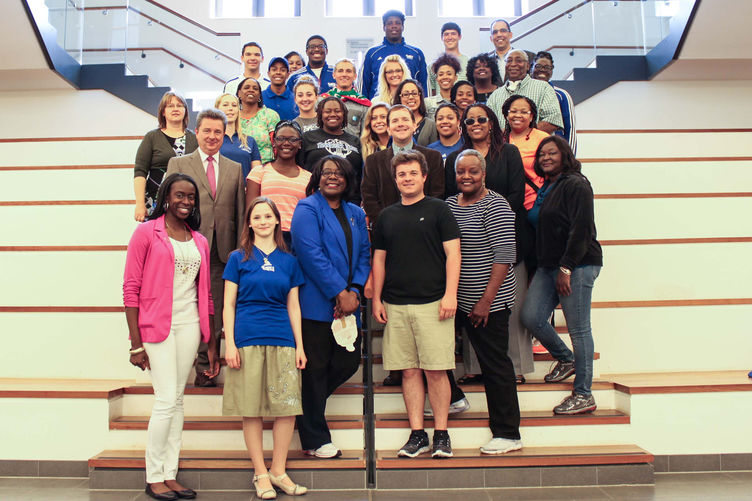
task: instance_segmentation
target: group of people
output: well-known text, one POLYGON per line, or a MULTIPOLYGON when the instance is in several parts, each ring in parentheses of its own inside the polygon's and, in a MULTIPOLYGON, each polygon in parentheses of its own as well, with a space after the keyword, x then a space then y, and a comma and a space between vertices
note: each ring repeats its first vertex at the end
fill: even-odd
POLYGON ((532 369, 532 333, 557 361, 545 382, 561 382, 574 374, 573 393, 553 410, 559 414, 584 414, 597 408, 591 393, 593 348, 590 318, 591 291, 603 261, 593 216, 593 192, 574 155, 573 106, 566 109, 549 83, 554 63, 549 53, 538 53, 531 77, 528 52, 510 48, 511 29, 504 19, 493 22, 490 35, 497 51, 468 59, 459 53, 460 26, 447 22, 441 32, 446 51, 427 72, 422 51, 403 42, 404 14, 392 10, 383 15, 384 43, 367 51, 359 93, 355 63, 344 58, 331 67, 326 64, 327 44, 321 35, 310 36, 306 46, 307 64, 296 51, 271 60, 266 78, 259 73, 264 51, 254 41, 243 46, 244 75, 229 81, 213 107, 198 113, 195 131, 189 130, 186 100, 172 92, 165 93, 157 111, 159 128, 146 134, 136 154, 134 182, 137 227, 128 246, 123 292, 131 344, 130 363, 150 372, 156 398, 149 423, 146 456, 146 494, 161 500, 196 497, 196 492, 176 482, 183 418, 183 392, 195 360, 195 386, 216 386, 221 338, 225 339, 224 415, 242 416, 244 436, 255 474, 253 481, 259 499, 273 499, 277 489, 296 496, 307 492, 284 472, 295 424, 305 453, 329 459, 342 453, 332 442, 325 415, 327 398, 356 372, 361 358, 361 306, 366 304, 373 317, 384 325, 383 362, 390 375, 385 384, 401 385, 412 434, 397 454, 411 458, 430 450, 434 457, 452 457, 447 415, 470 408, 454 379, 456 333, 464 333, 465 372, 485 385, 492 439, 480 449, 490 455, 521 449, 516 387, 532 369), (262 449, 262 418, 274 418, 272 463, 267 470, 262 449), (562 342, 550 321, 557 304, 562 305, 574 350, 562 342), (433 441, 424 430, 424 413, 434 415, 433 441), (423 409, 426 393, 432 408, 423 409))

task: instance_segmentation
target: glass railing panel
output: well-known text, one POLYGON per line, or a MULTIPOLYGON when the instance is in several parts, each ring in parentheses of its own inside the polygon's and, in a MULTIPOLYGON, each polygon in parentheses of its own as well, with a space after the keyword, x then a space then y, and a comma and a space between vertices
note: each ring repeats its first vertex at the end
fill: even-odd
POLYGON ((593 20, 593 30, 597 54, 601 55, 610 54, 634 54, 643 55, 649 50, 646 46, 644 27, 644 14, 643 7, 646 2, 640 1, 594 1, 590 2, 593 20))
POLYGON ((82 56, 84 26, 83 15, 84 17, 83 0, 46 0, 42 3, 47 7, 48 13, 48 21, 57 31, 57 42, 59 46, 66 50, 67 53, 81 64, 82 56))
MULTIPOLYGON (((240 66, 240 52, 242 45, 239 30, 235 32, 225 32, 214 29, 210 26, 201 24, 180 13, 164 7, 159 3, 148 0, 128 0, 129 8, 129 15, 139 19, 138 25, 145 30, 147 26, 158 34, 167 31, 180 33, 180 46, 171 48, 184 47, 187 52, 192 52, 196 46, 205 46, 211 48, 212 59, 216 55, 219 60, 231 60, 240 66)), ((211 2, 203 2, 206 6, 207 13, 211 2)), ((142 30, 141 37, 146 36, 147 32, 142 30)), ((237 73, 237 66, 232 73, 237 73)), ((212 64, 208 60, 206 64, 212 64)))
POLYGON ((127 3, 123 0, 86 0, 84 10, 83 64, 104 64, 125 63, 126 35, 127 31, 126 26, 128 18, 127 3))
MULTIPOLYGON (((167 14, 157 21, 150 9, 154 8, 153 3, 137 0, 129 1, 127 32, 128 49, 124 58, 128 69, 135 74, 147 74, 152 85, 170 87, 188 98, 194 99, 194 110, 214 103, 214 98, 220 94, 225 82, 241 72, 241 61, 230 55, 228 51, 221 50, 210 44, 219 41, 219 37, 202 30, 197 30, 195 26, 176 15, 167 14)), ((236 42, 240 37, 232 37, 236 42)))
POLYGON ((562 0, 534 14, 534 20, 523 18, 512 25, 513 35, 512 46, 536 53, 540 51, 547 51, 551 53, 554 59, 553 79, 558 80, 569 78, 574 67, 587 67, 595 57, 595 41, 593 27, 593 11, 589 8, 584 8, 582 0, 578 1, 562 0))
POLYGON ((670 29, 670 24, 673 18, 678 15, 683 7, 687 7, 687 0, 646 0, 643 6, 645 17, 645 22, 644 29, 646 44, 649 49, 654 47, 669 35, 670 29))

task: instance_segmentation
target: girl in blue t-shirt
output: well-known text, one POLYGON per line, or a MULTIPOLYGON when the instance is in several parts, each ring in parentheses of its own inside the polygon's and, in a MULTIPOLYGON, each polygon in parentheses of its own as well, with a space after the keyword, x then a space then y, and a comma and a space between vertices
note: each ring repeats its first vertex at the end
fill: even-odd
POLYGON ((303 495, 308 489, 294 483, 285 472, 287 453, 292 439, 296 415, 302 414, 300 369, 305 368, 307 362, 302 342, 300 307, 297 288, 305 281, 296 257, 288 253, 282 237, 279 210, 269 198, 259 197, 252 201, 247 211, 241 241, 241 248, 230 254, 223 276, 225 281, 224 324, 228 370, 224 387, 223 415, 243 415, 243 430, 247 448, 255 471, 253 482, 259 499, 272 499, 276 497, 275 486, 290 495, 303 495), (268 472, 264 465, 262 417, 274 417, 273 434, 275 438, 272 465, 268 472))

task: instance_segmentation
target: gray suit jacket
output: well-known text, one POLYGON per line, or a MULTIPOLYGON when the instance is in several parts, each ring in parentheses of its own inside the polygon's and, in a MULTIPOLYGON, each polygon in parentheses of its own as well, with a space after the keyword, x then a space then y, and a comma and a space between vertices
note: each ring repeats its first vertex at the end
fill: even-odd
POLYGON ((212 197, 207 176, 198 150, 188 155, 171 158, 168 164, 166 176, 175 173, 187 174, 193 178, 198 186, 201 218, 201 225, 199 231, 208 241, 209 247, 212 248, 214 235, 217 235, 217 248, 221 261, 226 263, 230 253, 239 246, 243 225, 245 202, 244 180, 240 164, 218 154, 218 177, 216 197, 212 197))

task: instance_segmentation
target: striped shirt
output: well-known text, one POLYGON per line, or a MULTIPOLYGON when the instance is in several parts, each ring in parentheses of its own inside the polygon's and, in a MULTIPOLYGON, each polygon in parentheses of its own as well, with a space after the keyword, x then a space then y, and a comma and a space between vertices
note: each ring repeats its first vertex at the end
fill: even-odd
POLYGON ((562 115, 563 125, 563 129, 557 130, 554 134, 562 137, 568 141, 574 155, 576 156, 577 142, 576 125, 574 112, 575 106, 570 94, 565 90, 555 86, 553 86, 559 102, 562 115))
POLYGON ((553 87, 544 81, 532 79, 528 74, 522 80, 513 82, 508 81, 493 92, 486 103, 496 114, 503 131, 507 122, 501 112, 504 102, 513 95, 520 95, 531 99, 536 105, 538 111, 537 116, 537 122, 544 121, 562 129, 563 123, 560 105, 553 87))
POLYGON ((271 199, 276 205, 280 213, 281 221, 281 230, 290 232, 290 225, 292 216, 298 201, 306 197, 305 190, 312 174, 300 167, 298 177, 291 178, 278 173, 270 163, 254 167, 246 178, 260 185, 260 195, 271 199))
POLYGON ((488 194, 480 200, 469 206, 459 206, 458 195, 451 196, 447 202, 460 228, 461 234, 461 267, 458 291, 458 307, 463 312, 470 313, 485 291, 490 278, 493 264, 510 264, 509 270, 489 310, 494 312, 513 307, 515 297, 516 282, 513 267, 516 260, 515 225, 515 215, 505 198, 490 189, 488 194))

